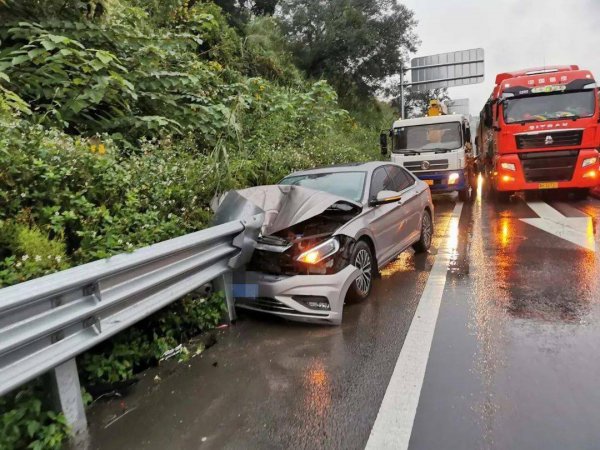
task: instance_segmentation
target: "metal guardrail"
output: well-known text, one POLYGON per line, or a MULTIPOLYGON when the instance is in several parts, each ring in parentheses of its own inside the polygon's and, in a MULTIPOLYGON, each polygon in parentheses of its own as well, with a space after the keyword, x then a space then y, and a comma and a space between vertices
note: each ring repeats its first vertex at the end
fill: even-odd
POLYGON ((75 432, 83 431, 87 427, 75 360, 76 356, 177 300, 212 281, 216 281, 216 288, 225 291, 230 321, 235 318, 232 293, 231 270, 243 266, 250 257, 263 220, 262 214, 248 220, 230 222, 137 250, 130 254, 124 254, 97 261, 0 290, 0 396, 46 372, 53 371, 53 382, 57 401, 75 432))

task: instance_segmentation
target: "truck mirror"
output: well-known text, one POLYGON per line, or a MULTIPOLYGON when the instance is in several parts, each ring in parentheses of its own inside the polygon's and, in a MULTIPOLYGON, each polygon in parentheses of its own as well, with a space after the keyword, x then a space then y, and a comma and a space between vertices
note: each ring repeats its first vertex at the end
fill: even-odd
POLYGON ((388 144, 387 133, 383 132, 380 135, 380 142, 381 154, 384 156, 386 156, 388 151, 388 144))
POLYGON ((490 104, 489 102, 485 104, 484 113, 484 123, 486 127, 491 128, 493 124, 493 111, 491 103, 490 104))
POLYGON ((471 142, 471 132, 469 127, 465 127, 465 142, 471 142))

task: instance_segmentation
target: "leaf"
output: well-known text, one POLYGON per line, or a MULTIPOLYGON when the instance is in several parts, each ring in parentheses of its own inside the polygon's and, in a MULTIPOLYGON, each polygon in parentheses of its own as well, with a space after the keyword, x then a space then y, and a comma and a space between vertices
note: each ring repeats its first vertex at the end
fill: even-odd
POLYGON ((105 68, 105 66, 101 61, 97 59, 94 59, 89 62, 89 66, 90 66, 97 72, 105 68))
POLYGON ((57 48, 57 45, 54 43, 48 40, 41 40, 40 43, 48 52, 57 48))
POLYGON ((109 53, 104 51, 96 51, 96 56, 100 61, 106 65, 107 65, 114 60, 114 56, 109 53))
POLYGON ((36 58, 36 57, 46 53, 46 50, 44 49, 36 48, 38 49, 30 50, 27 54, 30 59, 32 59, 36 58))
POLYGON ((18 65, 22 63, 30 60, 29 56, 27 55, 20 55, 22 56, 17 56, 13 58, 12 57, 11 64, 14 66, 18 65))
POLYGON ((47 36, 52 42, 57 43, 67 44, 71 42, 71 39, 67 38, 68 37, 58 35, 48 34, 47 36))

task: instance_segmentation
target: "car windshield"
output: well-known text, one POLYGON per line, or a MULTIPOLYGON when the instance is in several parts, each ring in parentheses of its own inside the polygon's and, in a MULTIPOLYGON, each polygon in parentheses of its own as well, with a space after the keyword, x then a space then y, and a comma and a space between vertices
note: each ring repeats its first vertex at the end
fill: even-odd
POLYGON ((333 172, 329 173, 319 173, 285 177, 279 184, 299 186, 326 192, 346 198, 353 201, 358 202, 362 200, 366 175, 366 172, 333 172))
POLYGON ((590 117, 594 115, 595 109, 595 94, 593 90, 585 91, 524 97, 518 98, 510 98, 504 101, 504 116, 506 123, 545 121, 577 117, 590 117))
POLYGON ((394 129, 393 142, 393 153, 429 152, 454 150, 462 147, 461 134, 460 132, 461 128, 460 123, 456 122, 400 127, 394 129))

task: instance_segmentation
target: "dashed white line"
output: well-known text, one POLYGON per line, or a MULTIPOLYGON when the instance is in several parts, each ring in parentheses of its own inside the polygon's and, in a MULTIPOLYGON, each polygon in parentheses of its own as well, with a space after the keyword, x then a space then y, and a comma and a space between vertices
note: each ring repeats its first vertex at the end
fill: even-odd
POLYGON ((396 364, 365 449, 370 450, 390 449, 403 450, 408 448, 430 351, 452 253, 457 249, 458 225, 464 204, 460 202, 455 206, 444 241, 439 250, 396 364))

